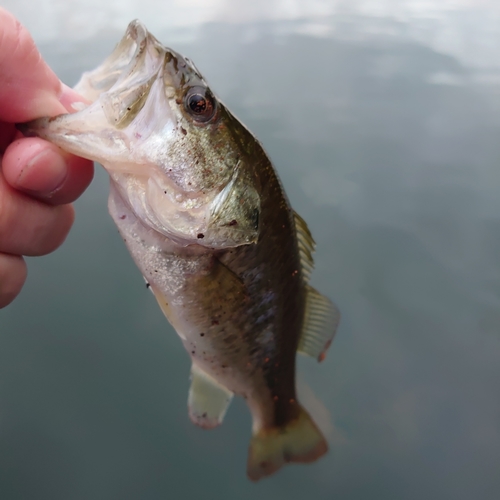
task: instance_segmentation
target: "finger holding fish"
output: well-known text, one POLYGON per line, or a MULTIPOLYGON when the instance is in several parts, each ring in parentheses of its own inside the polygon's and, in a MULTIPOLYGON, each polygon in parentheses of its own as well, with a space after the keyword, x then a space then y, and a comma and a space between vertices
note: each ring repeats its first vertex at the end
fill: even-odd
POLYGON ((74 158, 53 145, 39 139, 24 139, 15 126, 16 122, 30 120, 43 115, 54 116, 71 110, 71 101, 82 99, 60 81, 41 56, 30 34, 11 13, 0 7, 0 149, 0 308, 8 305, 19 293, 26 278, 26 264, 21 255, 42 255, 56 249, 64 240, 73 220, 73 210, 71 206, 61 206, 74 200, 88 184, 92 176, 93 166, 91 162, 74 158))
POLYGON ((93 169, 88 160, 67 153, 56 146, 38 138, 22 138, 11 143, 5 152, 2 163, 2 171, 6 181, 15 189, 40 200, 50 205, 63 205, 75 201, 85 190, 93 179, 93 169))

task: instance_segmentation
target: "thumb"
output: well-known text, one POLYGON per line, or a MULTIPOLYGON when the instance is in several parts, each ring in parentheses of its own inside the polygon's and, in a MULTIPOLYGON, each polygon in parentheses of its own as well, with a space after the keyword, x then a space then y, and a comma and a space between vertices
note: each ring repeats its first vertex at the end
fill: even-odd
POLYGON ((42 58, 29 32, 12 14, 0 7, 0 120, 13 123, 26 121, 43 116, 53 116, 67 111, 60 101, 63 91, 63 86, 58 78, 42 58))

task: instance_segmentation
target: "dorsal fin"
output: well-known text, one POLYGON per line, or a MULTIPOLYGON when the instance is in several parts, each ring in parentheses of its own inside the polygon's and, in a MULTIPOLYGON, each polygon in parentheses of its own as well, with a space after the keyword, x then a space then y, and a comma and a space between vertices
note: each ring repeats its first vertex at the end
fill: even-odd
POLYGON ((319 362, 324 359, 326 351, 331 343, 335 334, 340 318, 340 313, 334 304, 326 297, 309 285, 305 285, 306 289, 306 305, 304 323, 299 342, 298 352, 302 354, 317 358, 319 362))
POLYGON ((307 283, 314 267, 314 263, 312 255, 315 248, 315 242, 309 229, 307 224, 301 216, 294 211, 294 219, 298 243, 300 259, 304 281, 307 283))

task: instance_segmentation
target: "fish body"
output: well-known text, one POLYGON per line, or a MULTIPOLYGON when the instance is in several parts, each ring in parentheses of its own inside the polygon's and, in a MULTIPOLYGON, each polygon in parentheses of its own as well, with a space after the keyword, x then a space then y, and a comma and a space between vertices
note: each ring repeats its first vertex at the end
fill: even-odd
POLYGON ((200 427, 211 428, 221 423, 234 393, 245 398, 253 417, 253 432, 248 461, 248 476, 255 480, 274 472, 286 462, 311 462, 327 452, 326 440, 297 399, 295 385, 295 361, 297 351, 322 359, 335 333, 340 315, 331 302, 308 285, 314 243, 305 223, 292 209, 271 163, 259 142, 214 95, 192 62, 156 40, 139 21, 133 21, 115 51, 95 70, 85 74, 75 88, 91 103, 74 114, 36 120, 20 127, 25 133, 44 137, 70 152, 100 162, 111 176, 109 211, 133 258, 153 292, 161 308, 179 336, 192 360, 192 379, 188 402, 190 418, 200 427))

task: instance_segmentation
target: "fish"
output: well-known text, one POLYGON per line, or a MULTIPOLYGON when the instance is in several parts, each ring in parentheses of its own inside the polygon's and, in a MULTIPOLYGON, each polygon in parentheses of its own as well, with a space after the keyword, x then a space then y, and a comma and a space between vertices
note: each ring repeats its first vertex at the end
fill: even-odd
POLYGON ((328 443, 296 395, 296 352, 323 360, 337 329, 341 314, 333 303, 310 285, 315 243, 305 221, 291 207, 275 169, 259 141, 218 99, 192 61, 159 42, 138 19, 130 23, 124 36, 109 57, 93 71, 84 73, 74 89, 87 101, 75 104, 76 112, 55 117, 43 117, 18 127, 25 135, 41 137, 74 154, 99 162, 110 176, 109 211, 131 255, 165 315, 177 333, 191 359, 191 379, 188 400, 189 419, 206 430, 221 425, 233 395, 244 397, 252 416, 252 432, 247 461, 247 476, 254 481, 267 477, 289 462, 310 463, 327 453, 328 443))

